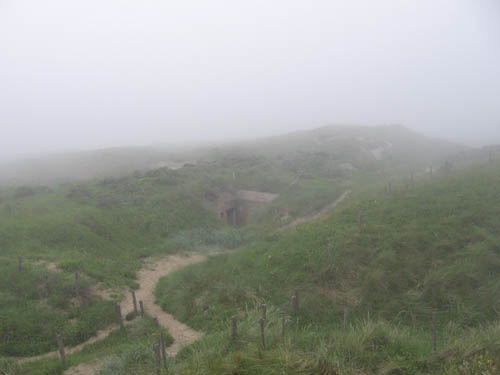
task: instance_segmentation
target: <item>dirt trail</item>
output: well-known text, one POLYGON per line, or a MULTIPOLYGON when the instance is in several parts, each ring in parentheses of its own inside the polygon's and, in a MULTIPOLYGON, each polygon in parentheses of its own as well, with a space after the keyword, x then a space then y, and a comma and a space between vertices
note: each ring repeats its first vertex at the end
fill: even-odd
MULTIPOLYGON (((199 339, 203 334, 194 330, 173 318, 173 316, 163 311, 155 302, 154 292, 156 285, 160 278, 173 271, 182 267, 205 260, 207 257, 201 254, 190 254, 186 255, 172 255, 161 258, 152 258, 147 260, 144 267, 138 273, 138 277, 137 281, 140 287, 136 292, 137 301, 143 301, 146 312, 150 315, 157 318, 160 324, 168 330, 174 339, 174 344, 167 349, 168 353, 173 356, 184 346, 189 344, 199 339)), ((94 336, 85 342, 73 347, 64 348, 67 355, 81 350, 88 345, 106 338, 112 331, 119 328, 119 325, 114 324, 100 331, 94 336)), ((67 375, 80 374, 82 375, 93 374, 96 368, 100 366, 103 361, 93 361, 88 363, 83 363, 69 369, 64 373, 67 375)), ((123 316, 133 310, 133 302, 131 293, 126 293, 126 299, 120 303, 122 308, 123 316)), ((19 363, 34 361, 50 357, 58 356, 58 352, 56 351, 32 357, 27 357, 19 359, 19 363)))
MULTIPOLYGON (((166 349, 170 355, 175 356, 182 347, 191 343, 199 339, 203 334, 194 330, 182 323, 178 321, 171 315, 163 311, 161 307, 156 304, 154 293, 156 285, 161 277, 176 269, 205 260, 207 256, 199 254, 192 254, 188 256, 173 255, 166 258, 152 259, 147 262, 145 267, 139 271, 137 280, 141 287, 136 291, 137 301, 142 300, 144 304, 146 312, 151 316, 157 318, 161 326, 166 327, 174 339, 174 344, 166 349)), ((128 305, 122 304, 126 311, 133 311, 133 302, 128 298, 128 305)))
POLYGON ((282 231, 289 228, 294 227, 303 223, 318 219, 337 207, 341 203, 347 198, 348 198, 352 191, 349 189, 344 192, 339 198, 332 203, 324 207, 318 212, 314 214, 298 218, 294 220, 290 223, 279 229, 278 231, 282 231))

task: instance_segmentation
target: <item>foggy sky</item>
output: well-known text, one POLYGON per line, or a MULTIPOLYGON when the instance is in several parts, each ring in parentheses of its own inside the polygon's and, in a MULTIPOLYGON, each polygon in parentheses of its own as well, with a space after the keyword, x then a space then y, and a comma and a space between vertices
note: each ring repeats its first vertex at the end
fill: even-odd
POLYGON ((0 0, 0 157, 27 153, 168 142, 177 142, 254 137, 333 124, 357 124, 364 125, 401 124, 424 133, 470 144, 500 142, 500 1, 496 0, 209 0, 135 0, 92 0, 78 1, 56 0, 0 0))

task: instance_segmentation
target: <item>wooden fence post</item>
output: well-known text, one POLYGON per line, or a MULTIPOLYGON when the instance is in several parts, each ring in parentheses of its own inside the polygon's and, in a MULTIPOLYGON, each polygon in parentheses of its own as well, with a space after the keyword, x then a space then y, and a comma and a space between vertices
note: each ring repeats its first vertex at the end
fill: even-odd
POLYGON ((141 299, 139 302, 140 308, 141 318, 144 318, 144 307, 143 302, 141 299))
POLYGON ((60 355, 61 360, 64 366, 66 365, 66 361, 64 345, 62 336, 61 335, 57 335, 56 339, 59 353, 60 355))
POLYGON ((161 352, 161 356, 163 361, 163 365, 166 370, 167 367, 167 360, 166 347, 165 338, 163 334, 163 331, 160 331, 160 338, 161 352))
POLYGON ((261 304, 262 315, 262 319, 266 320, 267 316, 267 308, 266 304, 261 304))
POLYGON ((156 370, 156 374, 160 374, 161 370, 161 362, 160 345, 157 341, 156 334, 152 332, 152 344, 156 370))
POLYGON ((137 303, 135 292, 134 290, 131 291, 133 302, 133 304, 135 316, 139 315, 138 314, 137 303))
POLYGON ((117 303, 115 303, 115 311, 118 322, 120 324, 120 328, 123 329, 124 327, 123 319, 121 310, 121 306, 117 303))
POLYGON ((432 315, 432 325, 433 343, 433 352, 436 353, 437 351, 437 341, 436 322, 436 312, 433 312, 432 315))
POLYGON ((264 329, 265 319, 262 319, 262 317, 259 321, 260 324, 261 338, 262 347, 265 349, 266 345, 265 344, 265 333, 264 329))
POLYGON ((237 318, 238 317, 234 316, 232 318, 232 339, 234 342, 237 338, 237 318))

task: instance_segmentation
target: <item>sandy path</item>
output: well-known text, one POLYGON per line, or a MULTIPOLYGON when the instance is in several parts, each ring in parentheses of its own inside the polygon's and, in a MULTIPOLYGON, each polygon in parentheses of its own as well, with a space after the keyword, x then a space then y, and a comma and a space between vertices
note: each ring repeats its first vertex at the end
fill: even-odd
MULTIPOLYGON (((206 255, 196 254, 189 254, 187 255, 172 255, 160 258, 152 258, 147 260, 144 267, 139 271, 137 281, 140 287, 136 292, 137 301, 142 300, 146 311, 149 315, 157 318, 160 324, 168 330, 174 339, 174 344, 167 349, 168 353, 173 356, 184 346, 189 344, 199 339, 203 334, 194 330, 173 318, 173 316, 163 311, 155 302, 154 290, 159 279, 169 273, 175 270, 194 263, 200 262, 206 259, 206 255)), ((113 324, 100 331, 94 336, 85 342, 73 347, 65 347, 66 354, 70 354, 81 350, 86 346, 106 338, 113 331, 119 328, 119 325, 113 324)), ((69 369, 64 373, 67 375, 80 374, 82 375, 93 374, 96 368, 100 366, 102 361, 96 360, 73 367, 69 369)), ((133 302, 131 293, 125 293, 125 299, 121 303, 123 317, 133 309, 133 302)), ((60 355, 56 351, 52 351, 41 355, 19 359, 19 363, 29 362, 60 355)), ((130 322, 125 322, 125 324, 130 324, 130 322)), ((102 292, 106 295, 107 291, 102 292)))
MULTIPOLYGON (((202 333, 194 330, 182 323, 178 321, 171 315, 163 311, 161 307, 156 304, 154 293, 156 285, 160 278, 173 271, 182 267, 205 260, 206 256, 199 254, 192 254, 188 256, 173 255, 166 258, 152 259, 147 262, 145 267, 139 271, 137 280, 141 287, 136 292, 137 301, 142 300, 146 311, 151 316, 157 318, 161 326, 166 327, 174 339, 173 345, 167 348, 167 352, 173 356, 184 346, 192 343, 201 337, 202 333)), ((122 305, 126 311, 133 311, 133 303, 130 298, 127 305, 122 305)))
POLYGON ((318 212, 314 214, 298 218, 294 220, 290 223, 278 229, 278 231, 282 231, 289 228, 314 220, 318 219, 328 213, 334 209, 347 198, 348 198, 351 193, 351 190, 346 190, 339 198, 332 203, 324 207, 318 212))

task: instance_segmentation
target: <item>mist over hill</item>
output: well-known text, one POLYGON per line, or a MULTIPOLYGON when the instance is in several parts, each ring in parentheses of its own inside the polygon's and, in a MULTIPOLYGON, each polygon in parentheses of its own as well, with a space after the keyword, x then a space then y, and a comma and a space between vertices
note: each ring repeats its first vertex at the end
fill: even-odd
MULTIPOLYGON (((446 158, 470 150, 470 148, 443 140, 427 137, 401 126, 382 126, 374 127, 352 126, 328 126, 312 130, 300 131, 272 137, 238 142, 183 146, 161 144, 142 147, 127 147, 65 153, 20 159, 0 164, 0 185, 53 185, 98 178, 127 176, 135 171, 144 171, 162 167, 177 169, 185 164, 206 163, 228 158, 287 159, 293 162, 299 159, 320 159, 342 169, 370 169, 394 167, 405 164, 412 165, 416 168, 440 163, 446 158)), ((305 163, 301 168, 308 168, 305 163)))

